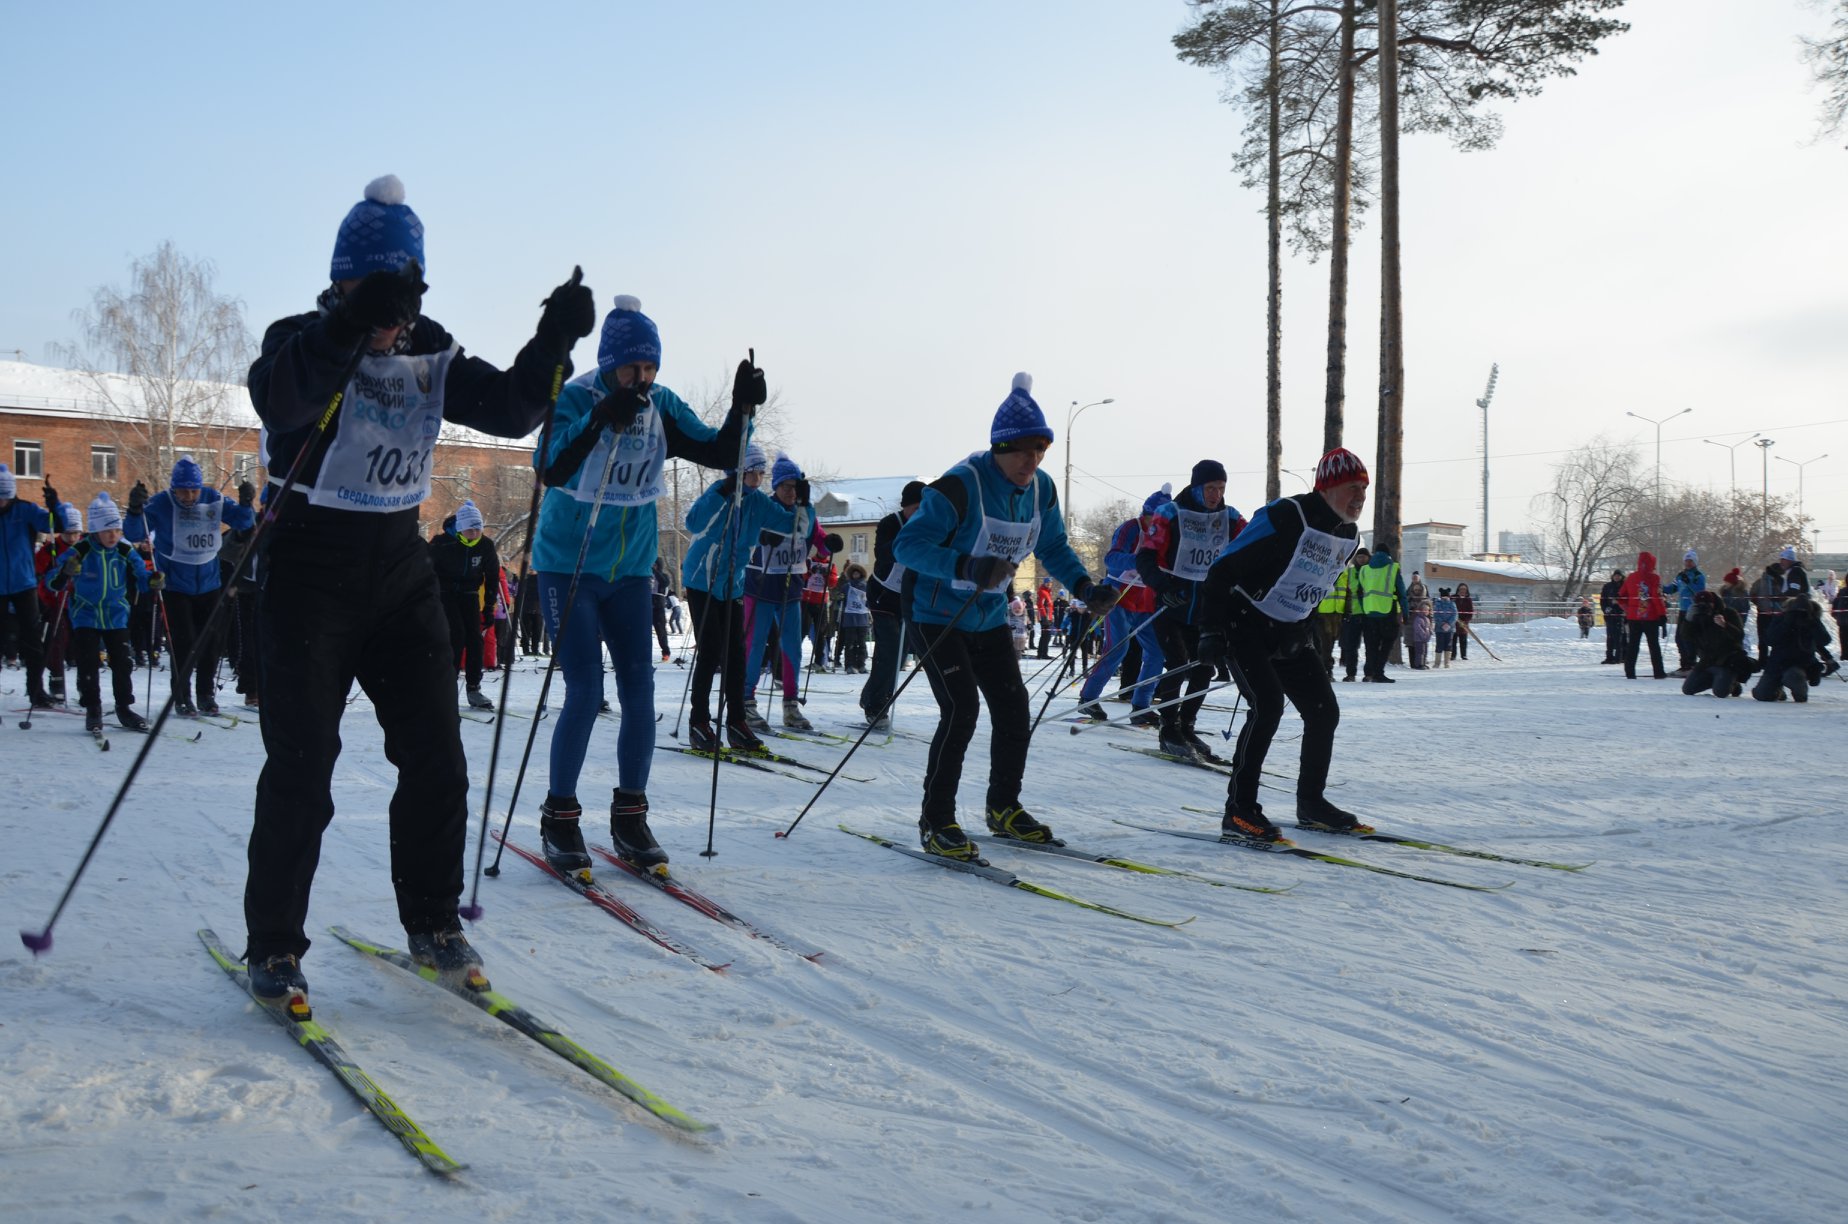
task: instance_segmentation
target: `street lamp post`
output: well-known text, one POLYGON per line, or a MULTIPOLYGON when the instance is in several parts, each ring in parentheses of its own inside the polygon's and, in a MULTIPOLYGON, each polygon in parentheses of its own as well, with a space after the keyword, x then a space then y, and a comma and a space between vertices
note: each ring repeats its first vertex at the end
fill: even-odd
POLYGON ((1791 463, 1798 471, 1798 504, 1799 542, 1801 542, 1801 524, 1804 516, 1803 511, 1804 502, 1803 489, 1803 470, 1809 464, 1827 457, 1826 453, 1800 462, 1778 455, 1780 461, 1791 463))
POLYGON ((1711 439, 1701 439, 1705 443, 1715 445, 1728 450, 1729 454, 1729 490, 1736 493, 1736 447, 1752 441, 1760 437, 1760 433, 1756 432, 1747 437, 1731 444, 1722 443, 1711 439))
POLYGON ((1072 516, 1072 507, 1070 493, 1070 485, 1072 465, 1071 458, 1072 431, 1076 419, 1082 412, 1090 407, 1115 403, 1112 396, 1080 406, 1076 400, 1072 401, 1065 430, 1065 461, 1064 484, 1061 492, 1063 504, 1062 514, 1069 528, 1072 516))
POLYGON ((1773 439, 1761 438, 1754 443, 1761 451, 1761 541, 1768 529, 1768 450, 1776 444, 1773 439))
MULTIPOLYGON (((1662 516, 1661 459, 1661 428, 1664 423, 1691 412, 1692 408, 1685 408, 1679 412, 1657 420, 1642 416, 1632 411, 1627 411, 1626 415, 1642 420, 1654 426, 1656 433, 1655 511, 1659 523, 1662 516)), ((1660 556, 1660 537, 1658 536, 1657 551, 1660 556)))

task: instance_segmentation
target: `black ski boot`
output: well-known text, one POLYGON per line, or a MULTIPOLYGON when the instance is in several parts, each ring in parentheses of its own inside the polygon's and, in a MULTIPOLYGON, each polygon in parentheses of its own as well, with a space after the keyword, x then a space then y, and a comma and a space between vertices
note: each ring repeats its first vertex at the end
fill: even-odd
POLYGON ((297 956, 290 954, 276 954, 248 964, 247 971, 252 995, 263 1005, 279 1010, 295 1021, 305 1021, 313 1017, 307 994, 308 987, 297 956))
POLYGON ((42 710, 51 709, 63 702, 62 691, 55 695, 45 692, 34 693, 29 696, 29 707, 33 710, 42 710))
POLYGON ((1132 715, 1128 722, 1130 726, 1140 728, 1160 728, 1159 714, 1153 711, 1143 710, 1132 715))
POLYGON ((1160 732, 1159 751, 1190 764, 1198 764, 1202 763, 1191 742, 1187 739, 1183 728, 1175 721, 1164 719, 1160 724, 1160 732))
POLYGON ((1077 711, 1079 715, 1095 723, 1101 723, 1109 721, 1109 716, 1096 701, 1092 701, 1081 705, 1077 711))
POLYGON ((210 715, 220 715, 220 708, 212 693, 202 693, 197 697, 196 706, 198 711, 203 714, 210 715))
POLYGON ((487 991, 490 983, 482 970, 482 959, 469 943, 456 920, 452 920, 443 930, 429 932, 407 932, 410 956, 418 965, 434 969, 445 981, 461 985, 473 991, 487 991))
POLYGON ((669 859, 648 828, 647 815, 650 807, 644 793, 616 789, 611 806, 611 834, 615 850, 620 857, 646 870, 664 872, 669 859))
POLYGON ((581 808, 575 797, 561 798, 548 794, 541 807, 540 826, 542 852, 548 864, 562 874, 574 874, 588 871, 593 864, 584 842, 580 826, 581 808))
MULTIPOLYGON (((116 718, 120 726, 127 730, 139 732, 147 732, 149 728, 149 722, 131 708, 124 706, 118 706, 115 711, 116 718)), ((98 720, 100 722, 100 714, 98 720)))
POLYGON ((920 838, 922 849, 928 853, 953 860, 978 863, 982 861, 977 848, 953 820, 936 826, 926 820, 920 820, 920 838))
POLYGON ((1196 733, 1192 727, 1183 727, 1182 736, 1193 749, 1199 759, 1209 764, 1225 765, 1230 763, 1215 753, 1210 744, 1196 733))
POLYGON ((746 716, 733 716, 728 718, 726 729, 727 740, 732 750, 739 754, 760 756, 767 755, 768 749, 749 724, 746 716))
POLYGON ((705 753, 715 753, 721 748, 720 742, 709 720, 703 719, 689 720, 688 729, 688 745, 695 751, 705 753))
POLYGON ((1059 846, 1065 845, 1062 841, 1053 836, 1051 829, 1016 805, 999 811, 991 809, 987 812, 986 823, 991 833, 997 836, 1023 842, 1059 846))
POLYGON ((482 691, 479 687, 466 688, 466 698, 469 708, 477 710, 494 710, 494 704, 482 691))
POLYGON ((1281 830, 1263 813, 1260 805, 1253 804, 1248 807, 1241 807, 1228 800, 1222 820, 1222 837, 1228 836, 1258 841, 1275 842, 1283 840, 1281 830))
POLYGON ((103 719, 100 707, 85 707, 85 729, 94 734, 100 734, 104 729, 103 719))
POLYGON ((1330 833, 1347 834, 1361 834, 1374 832, 1373 827, 1360 822, 1353 814, 1341 809, 1323 798, 1311 800, 1298 800, 1296 814, 1296 823, 1299 828, 1330 833))
POLYGON ((176 697, 173 702, 172 713, 177 716, 191 718, 198 716, 198 710, 190 700, 182 697, 176 697))

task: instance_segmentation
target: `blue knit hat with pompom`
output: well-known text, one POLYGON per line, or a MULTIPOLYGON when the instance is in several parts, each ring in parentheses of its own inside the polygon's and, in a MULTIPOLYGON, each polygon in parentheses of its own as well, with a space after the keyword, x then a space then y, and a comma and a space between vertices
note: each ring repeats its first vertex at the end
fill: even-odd
POLYGON ((779 453, 771 469, 771 485, 773 489, 785 482, 804 479, 803 472, 795 462, 785 454, 779 453))
POLYGON ((405 202, 405 187, 395 175, 385 175, 367 184, 363 199, 349 210, 339 228, 330 265, 330 279, 336 281, 359 279, 374 271, 397 272, 413 259, 427 272, 423 242, 424 228, 420 219, 405 202))
POLYGON ((1145 515, 1151 514, 1172 501, 1172 483, 1165 483, 1162 487, 1150 495, 1143 503, 1141 513, 1145 515))
POLYGON ((1031 394, 1033 380, 1030 374, 1023 372, 1015 374, 1010 393, 997 410, 991 428, 991 448, 1002 451, 1018 440, 1030 437, 1041 437, 1049 444, 1054 440, 1054 433, 1031 394))
POLYGON ((647 362, 659 366, 661 362, 661 343, 657 327, 649 317, 642 313, 640 299, 629 295, 621 295, 615 298, 612 309, 605 319, 599 343, 598 356, 599 370, 606 375, 626 365, 647 362))

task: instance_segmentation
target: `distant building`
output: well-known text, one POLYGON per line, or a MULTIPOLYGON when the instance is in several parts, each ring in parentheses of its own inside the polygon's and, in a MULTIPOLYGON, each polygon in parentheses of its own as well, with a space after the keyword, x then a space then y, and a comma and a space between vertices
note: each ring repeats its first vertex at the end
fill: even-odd
MULTIPOLYGON (((1408 584, 1413 574, 1424 572, 1428 561, 1435 559, 1458 559, 1466 556, 1464 544, 1465 525, 1437 522, 1404 525, 1401 530, 1401 555, 1396 558, 1408 584)), ((1362 544, 1371 549, 1372 533, 1366 530, 1361 536, 1362 544)))
POLYGON ((1562 614, 1562 604, 1554 596, 1565 574, 1558 569, 1491 554, 1487 556, 1427 561, 1423 569, 1423 579, 1434 595, 1439 587, 1456 588, 1459 583, 1467 582, 1480 620, 1514 619, 1539 613, 1562 614))
POLYGON ((1524 560, 1537 561, 1544 556, 1544 536, 1538 533, 1518 532, 1503 530, 1498 533, 1497 551, 1502 554, 1511 554, 1524 560))
POLYGON ((899 509, 903 488, 917 476, 889 476, 814 482, 811 491, 812 503, 823 532, 842 535, 844 554, 835 560, 843 571, 847 563, 857 563, 871 572, 875 529, 880 520, 899 509))
MULTIPOLYGON (((148 389, 134 379, 17 362, 0 362, 0 460, 8 463, 18 479, 20 498, 39 501, 39 482, 48 477, 63 497, 82 508, 101 490, 123 505, 138 479, 156 492, 166 488, 175 459, 189 453, 202 465, 207 483, 235 497, 236 484, 247 478, 260 487, 268 477, 260 422, 243 385, 186 385, 193 421, 174 423, 169 446, 165 427, 152 424, 143 396, 148 389)), ((531 503, 533 440, 503 440, 445 424, 432 461, 432 492, 423 514, 426 532, 466 499, 475 500, 492 532, 522 522, 531 503)), ((275 474, 278 484, 286 473, 286 466, 275 474)))

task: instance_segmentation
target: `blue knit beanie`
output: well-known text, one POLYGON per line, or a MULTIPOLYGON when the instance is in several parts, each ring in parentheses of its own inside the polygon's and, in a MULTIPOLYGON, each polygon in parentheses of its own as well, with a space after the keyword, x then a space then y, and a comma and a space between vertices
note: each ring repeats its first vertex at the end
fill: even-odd
POLYGON ((458 534, 465 530, 482 528, 484 524, 483 516, 480 511, 471 500, 466 500, 455 513, 455 527, 458 534))
POLYGON ((761 446, 754 442, 747 444, 742 471, 746 473, 755 472, 765 472, 769 465, 768 457, 761 446))
POLYGON ((423 242, 424 228, 420 219, 404 202, 405 190, 401 181, 392 174, 374 180, 365 187, 364 199, 349 210, 339 229, 330 266, 330 279, 336 281, 361 278, 374 271, 397 272, 413 259, 427 272, 423 242))
POLYGON ((1010 394, 997 410, 991 428, 991 447, 1001 451, 1017 440, 1029 437, 1042 437, 1049 445, 1054 439, 1054 432, 1048 424, 1040 408, 1031 396, 1032 376, 1024 372, 1015 374, 1010 394))
POLYGON ((771 485, 773 489, 785 482, 803 479, 803 473, 797 464, 785 454, 779 453, 771 469, 771 485))
POLYGON ((614 301, 613 308, 604 321, 598 352, 598 368, 604 375, 632 363, 649 362, 659 366, 661 362, 661 344, 657 328, 652 320, 642 313, 639 298, 621 294, 614 301))
POLYGON ((67 502, 60 502, 56 518, 58 531, 81 533, 84 531, 82 514, 74 504, 67 502))
POLYGON ((1143 503, 1141 513, 1145 515, 1151 514, 1172 501, 1172 487, 1170 483, 1165 483, 1162 487, 1150 495, 1143 503))
POLYGON ((1222 463, 1211 459, 1203 459, 1195 464, 1190 475, 1190 484, 1197 488, 1211 482, 1226 482, 1228 478, 1226 470, 1222 463))
POLYGON ((202 489, 204 484, 202 467, 189 455, 184 455, 175 464, 171 471, 170 484, 171 489, 202 489))
POLYGON ((0 497, 13 498, 16 494, 16 478, 6 464, 0 462, 0 497))
POLYGON ((96 533, 108 530, 121 530, 123 523, 119 509, 107 491, 98 493, 89 506, 88 515, 91 532, 96 533))

